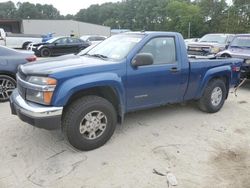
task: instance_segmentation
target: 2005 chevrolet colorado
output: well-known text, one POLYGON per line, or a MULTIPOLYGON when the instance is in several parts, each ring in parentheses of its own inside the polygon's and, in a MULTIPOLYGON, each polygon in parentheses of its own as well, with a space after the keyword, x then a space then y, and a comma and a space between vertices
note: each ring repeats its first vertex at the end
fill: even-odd
POLYGON ((125 114, 129 112, 158 106, 170 103, 178 103, 190 100, 198 101, 200 109, 206 112, 214 113, 220 110, 229 92, 229 88, 238 84, 240 75, 240 67, 243 61, 239 59, 218 59, 210 60, 188 59, 184 40, 180 34, 172 32, 131 32, 110 37, 86 53, 75 55, 69 55, 20 66, 17 75, 17 89, 13 93, 10 100, 12 114, 18 115, 20 119, 37 127, 48 129, 62 128, 71 145, 81 150, 90 150, 100 147, 108 141, 114 132, 117 122, 122 122, 125 114))

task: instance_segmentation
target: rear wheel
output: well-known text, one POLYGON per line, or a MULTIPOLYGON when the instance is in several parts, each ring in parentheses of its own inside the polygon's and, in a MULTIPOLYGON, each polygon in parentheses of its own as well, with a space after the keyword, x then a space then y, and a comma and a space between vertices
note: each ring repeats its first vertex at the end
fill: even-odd
POLYGON ((22 45, 22 49, 27 50, 29 45, 32 43, 30 42, 26 42, 22 45))
POLYGON ((201 110, 210 113, 214 113, 219 111, 222 107, 224 103, 226 96, 226 92, 227 92, 226 88, 225 83, 223 80, 219 79, 215 79, 211 81, 210 81, 205 89, 205 90, 201 98, 198 103, 201 110))
POLYGON ((7 75, 0 75, 0 102, 4 102, 9 100, 10 96, 15 88, 16 88, 16 81, 11 77, 7 75))
POLYGON ((117 123, 116 112, 113 106, 110 102, 103 98, 96 96, 87 96, 76 100, 68 107, 64 113, 62 122, 63 130, 70 144, 76 148, 80 150, 86 151, 98 148, 105 144, 110 138, 113 134, 117 123))
POLYGON ((44 57, 50 57, 51 55, 51 51, 47 48, 42 48, 41 51, 41 56, 44 57))

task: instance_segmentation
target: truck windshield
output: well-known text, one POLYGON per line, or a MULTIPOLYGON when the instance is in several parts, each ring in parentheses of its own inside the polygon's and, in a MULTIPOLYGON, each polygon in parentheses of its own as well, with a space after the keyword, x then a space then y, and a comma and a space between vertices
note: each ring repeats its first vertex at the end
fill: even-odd
POLYGON ((227 36, 222 34, 209 34, 204 36, 198 41, 201 42, 208 42, 213 43, 226 44, 227 36))
POLYGON ((230 46, 239 47, 245 47, 250 48, 250 36, 243 36, 239 37, 236 37, 232 42, 230 46))
POLYGON ((109 38, 104 41, 89 51, 86 55, 103 58, 104 59, 110 59, 116 61, 120 60, 126 57, 132 48, 139 42, 140 42, 144 35, 138 34, 139 35, 133 34, 135 35, 125 34, 119 34, 121 35, 116 35, 109 38))

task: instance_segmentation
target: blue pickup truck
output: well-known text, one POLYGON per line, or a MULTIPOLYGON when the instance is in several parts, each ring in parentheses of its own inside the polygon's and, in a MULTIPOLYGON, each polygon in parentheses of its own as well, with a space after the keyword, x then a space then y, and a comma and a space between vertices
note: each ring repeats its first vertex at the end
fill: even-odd
POLYGON ((171 32, 131 32, 113 36, 83 54, 63 56, 51 59, 42 60, 36 63, 20 65, 17 75, 17 88, 10 97, 11 114, 18 115, 20 119, 36 127, 47 129, 61 128, 72 146, 81 150, 92 150, 105 144, 111 137, 117 124, 122 122, 126 113, 138 110, 155 107, 171 103, 179 103, 191 100, 197 101, 200 110, 210 113, 214 113, 220 110, 228 96, 229 88, 239 84, 241 59, 188 59, 187 52, 183 38, 179 33, 171 32))

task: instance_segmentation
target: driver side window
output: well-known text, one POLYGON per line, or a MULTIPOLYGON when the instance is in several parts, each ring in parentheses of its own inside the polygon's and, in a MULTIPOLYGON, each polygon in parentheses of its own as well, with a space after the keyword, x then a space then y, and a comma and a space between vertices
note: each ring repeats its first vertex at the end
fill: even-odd
POLYGON ((67 38, 62 38, 60 39, 59 39, 55 42, 58 44, 67 44, 67 38))
POLYGON ((160 64, 172 64, 176 63, 176 54, 175 41, 173 37, 158 37, 160 38, 155 38, 150 40, 141 50, 139 53, 148 53, 152 54, 154 62, 153 64, 155 65, 160 64))

